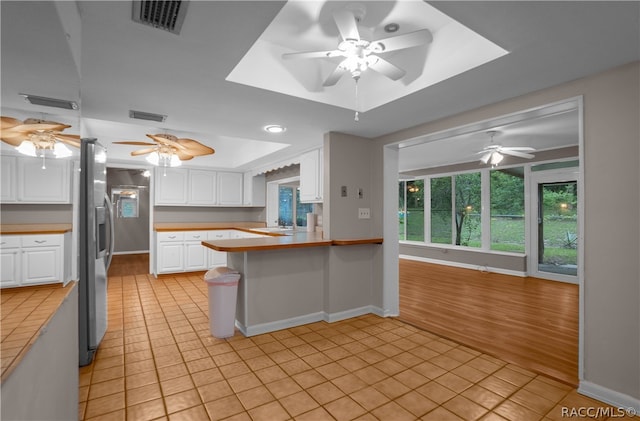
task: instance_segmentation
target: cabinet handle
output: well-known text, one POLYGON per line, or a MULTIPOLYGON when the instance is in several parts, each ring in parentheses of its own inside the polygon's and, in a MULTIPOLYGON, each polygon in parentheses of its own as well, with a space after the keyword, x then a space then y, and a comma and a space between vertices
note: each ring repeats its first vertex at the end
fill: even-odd
POLYGON ((174 239, 177 237, 175 236, 170 236, 167 238, 174 239))
POLYGON ((200 235, 194 235, 193 237, 197 239, 201 238, 200 237, 200 235))
POLYGON ((47 242, 47 240, 36 240, 34 241, 38 244, 42 244, 47 242))

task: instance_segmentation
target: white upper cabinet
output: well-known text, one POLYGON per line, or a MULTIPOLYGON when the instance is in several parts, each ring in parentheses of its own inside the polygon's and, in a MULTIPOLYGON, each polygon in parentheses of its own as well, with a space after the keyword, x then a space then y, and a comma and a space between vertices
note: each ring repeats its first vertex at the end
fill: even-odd
POLYGON ((45 162, 47 168, 42 169, 43 163, 41 158, 22 158, 7 156, 2 156, 2 202, 39 203, 71 203, 70 187, 71 183, 71 162, 67 160, 49 158, 45 162))
POLYGON ((322 202, 323 198, 323 170, 322 149, 316 149, 309 152, 302 154, 300 160, 300 201, 305 203, 322 202))
POLYGON ((207 170, 167 168, 165 173, 165 168, 158 167, 155 173, 155 205, 192 206, 245 206, 243 202, 243 173, 229 172, 220 172, 207 170))
POLYGON ((17 198, 16 186, 17 182, 16 157, 4 155, 0 157, 0 201, 4 203, 15 202, 17 198))
POLYGON ((224 206, 242 206, 243 202, 243 173, 223 172, 217 172, 217 180, 218 204, 224 206))
POLYGON ((243 202, 244 206, 263 207, 266 205, 266 179, 264 174, 252 176, 251 172, 244 173, 244 185, 243 196, 244 194, 243 202))
POLYGON ((155 173, 155 205, 187 205, 188 180, 188 170, 176 168, 167 168, 157 167, 155 173))
POLYGON ((216 179, 217 173, 212 171, 200 170, 189 170, 189 192, 188 203, 192 205, 215 205, 217 199, 216 188, 217 190, 216 179))

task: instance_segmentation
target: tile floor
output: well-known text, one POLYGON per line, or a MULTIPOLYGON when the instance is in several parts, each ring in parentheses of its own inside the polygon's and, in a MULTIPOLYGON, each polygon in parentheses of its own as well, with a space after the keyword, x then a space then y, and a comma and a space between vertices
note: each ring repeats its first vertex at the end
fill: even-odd
POLYGON ((79 418, 86 420, 291 420, 500 420, 562 420, 563 408, 606 407, 602 403, 580 395, 569 386, 392 319, 369 315, 330 324, 321 322, 247 338, 238 333, 230 339, 215 339, 209 332, 207 289, 199 275, 157 279, 144 275, 109 278, 109 328, 92 365, 80 369, 80 395, 79 418))

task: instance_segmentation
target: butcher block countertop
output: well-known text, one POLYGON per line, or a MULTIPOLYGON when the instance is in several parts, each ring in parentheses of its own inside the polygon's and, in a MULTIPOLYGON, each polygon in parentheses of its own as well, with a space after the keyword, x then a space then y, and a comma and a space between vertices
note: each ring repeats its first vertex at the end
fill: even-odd
POLYGON ((0 224, 0 234, 5 235, 39 234, 63 234, 72 230, 72 224, 68 223, 50 223, 48 224, 0 224))
POLYGON ((38 338, 65 299, 76 286, 76 282, 70 282, 65 286, 55 284, 27 287, 5 288, 0 291, 2 309, 1 318, 1 341, 0 345, 1 365, 1 381, 3 382, 20 362, 38 338))
POLYGON ((269 237, 236 239, 212 240, 202 242, 203 246, 219 251, 228 252, 235 252, 258 251, 324 246, 343 246, 367 244, 382 244, 383 238, 340 239, 336 240, 324 239, 322 233, 316 232, 294 232, 286 235, 275 235, 271 234, 269 237))
POLYGON ((156 223, 154 225, 155 232, 180 231, 213 230, 218 229, 240 229, 263 228, 267 225, 263 222, 241 221, 243 222, 178 222, 156 223))

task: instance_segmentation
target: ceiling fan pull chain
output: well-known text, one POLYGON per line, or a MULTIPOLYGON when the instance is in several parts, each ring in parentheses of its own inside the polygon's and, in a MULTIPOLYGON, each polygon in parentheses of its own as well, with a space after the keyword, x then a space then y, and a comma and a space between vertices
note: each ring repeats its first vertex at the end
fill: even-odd
POLYGON ((42 158, 42 165, 41 169, 46 170, 45 155, 45 150, 42 150, 41 154, 42 158))
POLYGON ((359 121, 358 102, 358 82, 359 78, 354 78, 355 82, 355 112, 354 121, 358 122, 359 121))

